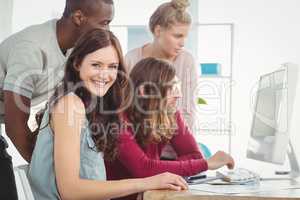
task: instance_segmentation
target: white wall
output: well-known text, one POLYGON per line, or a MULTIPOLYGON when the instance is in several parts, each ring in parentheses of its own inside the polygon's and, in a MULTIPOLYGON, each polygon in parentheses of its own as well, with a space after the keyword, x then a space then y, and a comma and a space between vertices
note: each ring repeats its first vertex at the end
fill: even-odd
POLYGON ((50 19, 55 18, 59 18, 61 15, 63 11, 65 3, 65 0, 53 0, 49 1, 33 0, 8 0, 14 2, 13 11, 13 18, 12 31, 15 32, 19 31, 28 26, 33 24, 37 24, 42 23, 50 19))
POLYGON ((115 0, 115 17, 112 23, 112 24, 125 25, 147 25, 148 23, 149 18, 156 8, 159 5, 164 2, 167 2, 167 0, 115 0))
POLYGON ((247 143, 247 137, 249 137, 252 117, 250 102, 251 96, 251 91, 255 86, 260 74, 269 72, 279 67, 279 64, 288 61, 300 64, 300 58, 299 54, 300 50, 300 28, 299 24, 300 14, 298 10, 300 6, 300 1, 296 0, 253 0, 249 1, 233 0, 208 0, 199 0, 199 21, 202 23, 225 22, 232 22, 235 24, 234 41, 233 82, 234 80, 233 93, 232 119, 237 131, 233 135, 232 155, 236 158, 238 165, 249 166, 254 169, 261 167, 267 169, 272 166, 245 159, 247 143))
POLYGON ((1 0, 0 7, 0 26, 1 24, 0 31, 0 42, 11 34, 12 28, 12 20, 13 2, 10 0, 1 0))

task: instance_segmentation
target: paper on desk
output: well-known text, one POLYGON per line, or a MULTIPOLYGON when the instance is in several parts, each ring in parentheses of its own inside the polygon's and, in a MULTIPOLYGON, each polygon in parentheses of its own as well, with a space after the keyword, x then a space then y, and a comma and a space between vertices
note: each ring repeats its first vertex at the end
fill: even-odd
POLYGON ((287 189, 294 189, 299 188, 300 190, 300 184, 294 185, 289 184, 291 183, 281 183, 279 182, 275 185, 267 181, 266 182, 262 181, 260 184, 252 185, 217 185, 203 184, 191 185, 189 186, 189 190, 196 190, 214 193, 225 194, 233 194, 252 193, 256 193, 260 192, 273 191, 287 189))

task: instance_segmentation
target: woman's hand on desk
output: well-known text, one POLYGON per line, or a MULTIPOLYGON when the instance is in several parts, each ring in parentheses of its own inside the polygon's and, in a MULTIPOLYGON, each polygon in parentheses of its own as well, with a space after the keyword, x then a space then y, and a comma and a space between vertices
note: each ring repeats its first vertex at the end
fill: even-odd
POLYGON ((171 173, 165 172, 167 173, 164 173, 146 178, 143 179, 144 187, 145 185, 145 190, 164 189, 177 190, 177 191, 181 190, 185 190, 188 189, 188 185, 184 179, 180 176, 171 173))
POLYGON ((224 166, 225 164, 229 169, 233 169, 234 167, 234 161, 232 157, 228 154, 222 151, 219 151, 216 153, 211 157, 207 160, 208 168, 210 170, 214 170, 224 166))

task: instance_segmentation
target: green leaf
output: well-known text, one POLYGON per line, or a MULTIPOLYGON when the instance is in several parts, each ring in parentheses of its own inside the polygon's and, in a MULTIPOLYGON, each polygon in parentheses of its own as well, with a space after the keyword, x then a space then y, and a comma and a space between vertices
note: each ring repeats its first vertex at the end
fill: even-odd
POLYGON ((202 104, 206 105, 208 103, 202 98, 198 97, 197 100, 197 104, 200 104, 198 105, 202 104))

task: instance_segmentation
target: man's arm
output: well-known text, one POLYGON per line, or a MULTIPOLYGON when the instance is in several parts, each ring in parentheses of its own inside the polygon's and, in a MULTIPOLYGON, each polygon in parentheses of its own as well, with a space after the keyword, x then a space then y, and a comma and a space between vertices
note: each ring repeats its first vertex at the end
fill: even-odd
POLYGON ((42 51, 38 45, 32 42, 24 40, 20 40, 10 51, 7 61, 7 72, 3 84, 5 115, 5 121, 6 131, 8 136, 14 144, 22 156, 26 161, 30 161, 33 148, 33 143, 31 139, 30 129, 27 124, 30 114, 31 99, 36 89, 36 84, 38 81, 38 77, 43 71, 44 64, 42 51))
POLYGON ((4 91, 4 97, 5 119, 5 127, 6 133, 17 149, 23 158, 28 162, 30 162, 34 146, 33 136, 27 124, 30 114, 30 108, 31 100, 28 98, 15 93, 10 91, 4 91))

